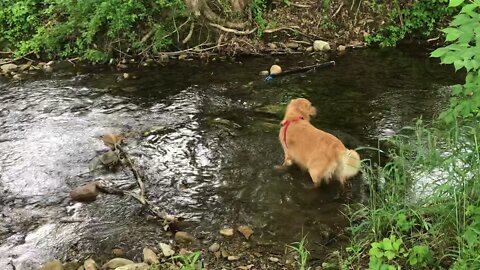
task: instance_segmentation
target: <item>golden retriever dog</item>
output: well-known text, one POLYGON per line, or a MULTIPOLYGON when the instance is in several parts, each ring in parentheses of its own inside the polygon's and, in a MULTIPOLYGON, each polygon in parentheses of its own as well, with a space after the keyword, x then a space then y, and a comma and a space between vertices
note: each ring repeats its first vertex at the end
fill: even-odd
POLYGON ((282 126, 279 133, 279 138, 284 151, 284 160, 283 165, 279 168, 285 168, 295 164, 309 172, 315 187, 318 187, 324 180, 327 184, 333 176, 339 181, 343 191, 347 179, 356 175, 359 171, 361 162, 359 154, 356 151, 347 149, 341 141, 333 135, 316 128, 310 122, 310 117, 316 115, 316 109, 312 105, 310 101, 304 98, 298 98, 290 101, 286 109, 285 116, 281 123, 282 126))

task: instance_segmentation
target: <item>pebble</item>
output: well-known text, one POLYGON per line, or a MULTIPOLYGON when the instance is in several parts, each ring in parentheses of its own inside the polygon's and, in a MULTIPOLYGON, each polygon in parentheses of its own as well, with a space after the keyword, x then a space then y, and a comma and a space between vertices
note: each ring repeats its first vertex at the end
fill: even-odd
POLYGON ((156 255, 154 251, 148 248, 144 248, 143 251, 143 261, 148 264, 159 264, 159 260, 157 255, 156 255))
POLYGON ((107 270, 115 269, 119 267, 131 264, 133 264, 135 263, 131 260, 123 258, 114 258, 109 261, 102 266, 102 269, 109 269, 107 270))
POLYGON ((60 261, 57 260, 49 262, 39 269, 40 270, 62 270, 64 269, 62 263, 60 261))
POLYGON ((228 237, 233 236, 234 232, 235 231, 231 228, 223 228, 225 229, 221 229, 220 232, 221 235, 226 236, 228 237))
POLYGON ((214 253, 218 251, 220 249, 220 245, 219 244, 215 242, 215 243, 212 244, 208 249, 209 251, 214 253))
POLYGON ((188 243, 194 241, 195 239, 192 235, 187 232, 179 231, 175 233, 175 241, 179 243, 188 243))

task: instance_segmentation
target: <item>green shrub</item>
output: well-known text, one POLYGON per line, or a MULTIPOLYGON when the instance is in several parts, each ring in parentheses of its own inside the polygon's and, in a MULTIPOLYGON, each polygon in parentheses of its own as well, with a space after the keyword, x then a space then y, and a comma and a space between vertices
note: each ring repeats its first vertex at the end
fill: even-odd
POLYGON ((387 4, 374 4, 373 9, 380 13, 387 13, 388 22, 375 33, 366 39, 367 43, 372 44, 377 44, 381 47, 391 47, 397 45, 397 43, 407 38, 415 38, 426 39, 434 35, 438 34, 437 28, 446 22, 455 11, 447 6, 448 0, 422 0, 406 1, 395 0, 384 2, 387 4))
MULTIPOLYGON (((450 101, 450 109, 439 116, 448 123, 452 122, 458 117, 463 117, 480 116, 479 108, 480 104, 480 31, 480 1, 477 0, 463 6, 459 14, 455 16, 453 20, 448 27, 442 30, 446 35, 446 41, 452 43, 444 48, 439 48, 432 53, 432 57, 440 57, 443 64, 453 64, 456 71, 465 69, 467 73, 464 85, 454 85, 452 89, 453 96, 450 101)), ((464 1, 462 0, 452 0, 450 5, 455 6, 461 5, 464 1)))
POLYGON ((49 57, 68 57, 79 56, 83 59, 102 62, 107 60, 115 53, 137 53, 149 49, 158 51, 172 44, 172 39, 165 34, 174 28, 174 16, 186 16, 184 2, 180 0, 165 0, 145 1, 123 0, 51 0, 47 1, 33 0, 7 0, 2 2, 0 10, 0 48, 5 48, 16 52, 17 56, 33 53, 43 54, 49 57), (153 38, 147 42, 141 40, 149 31, 153 31, 153 38))

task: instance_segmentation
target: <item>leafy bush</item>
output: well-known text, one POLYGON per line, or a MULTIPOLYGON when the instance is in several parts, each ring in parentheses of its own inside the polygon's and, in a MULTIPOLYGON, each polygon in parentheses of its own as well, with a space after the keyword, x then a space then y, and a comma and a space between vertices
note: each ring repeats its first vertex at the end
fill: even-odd
POLYGON ((387 4, 374 4, 373 9, 380 13, 387 13, 388 20, 385 26, 382 26, 377 32, 366 39, 367 43, 372 44, 378 44, 382 47, 391 47, 397 45, 397 43, 409 37, 426 39, 437 33, 437 28, 443 24, 453 14, 454 10, 447 7, 448 0, 425 0, 403 1, 395 0, 384 2, 387 4))
MULTIPOLYGON (((450 102, 451 108, 439 116, 450 124, 458 117, 480 116, 479 108, 480 104, 480 31, 480 1, 476 0, 464 5, 459 14, 455 16, 453 20, 448 27, 442 30, 446 35, 446 41, 452 43, 444 48, 439 48, 432 53, 432 57, 440 57, 443 64, 453 64, 456 71, 463 69, 467 72, 465 84, 453 86, 452 90, 453 96, 450 102)), ((450 6, 460 6, 464 1, 462 0, 451 0, 450 6)))
POLYGON ((105 61, 115 52, 123 53, 127 52, 140 52, 151 47, 158 51, 173 43, 165 33, 174 27, 173 16, 184 16, 185 6, 182 0, 164 0, 144 1, 122 0, 51 0, 47 1, 35 0, 5 0, 0 5, 0 48, 6 48, 22 55, 30 53, 45 54, 50 57, 55 56, 67 57, 78 56, 88 60, 97 61, 105 61), (150 30, 154 33, 152 40, 148 42, 142 39, 150 30), (158 22, 162 22, 161 26, 158 22))

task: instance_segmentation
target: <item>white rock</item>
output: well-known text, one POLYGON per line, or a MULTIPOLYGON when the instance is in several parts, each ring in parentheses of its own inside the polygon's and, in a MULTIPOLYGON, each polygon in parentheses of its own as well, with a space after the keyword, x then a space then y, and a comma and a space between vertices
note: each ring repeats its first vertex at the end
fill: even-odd
POLYGON ((125 266, 127 265, 134 264, 134 262, 130 260, 123 258, 114 258, 103 265, 102 269, 109 269, 107 270, 115 269, 119 267, 125 266))
POLYGON ((314 51, 327 51, 331 49, 329 43, 325 41, 319 40, 315 40, 313 44, 313 47, 314 51))
POLYGON ((148 264, 159 264, 159 260, 157 255, 156 255, 154 251, 148 248, 144 248, 143 251, 143 261, 148 264))
POLYGON ((1 68, 2 72, 7 73, 11 71, 13 71, 17 69, 19 67, 15 64, 11 63, 7 64, 5 64, 0 66, 0 70, 1 68))
POLYGON ((93 259, 89 259, 85 261, 83 265, 85 270, 97 270, 97 267, 95 261, 93 259))
POLYGON ((162 243, 159 244, 162 251, 162 253, 165 257, 169 257, 175 254, 175 252, 171 247, 170 245, 162 243))
POLYGON ((136 264, 131 264, 119 267, 118 267, 114 270, 147 270, 149 269, 149 265, 145 263, 134 263, 136 264))

